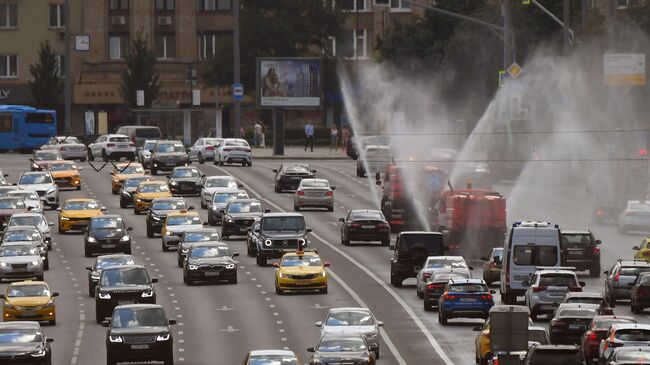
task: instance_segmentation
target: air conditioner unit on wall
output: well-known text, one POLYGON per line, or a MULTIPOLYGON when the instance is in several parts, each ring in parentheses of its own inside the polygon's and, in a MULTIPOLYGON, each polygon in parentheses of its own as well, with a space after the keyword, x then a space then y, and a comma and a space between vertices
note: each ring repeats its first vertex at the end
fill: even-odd
POLYGON ((158 24, 162 26, 170 26, 173 24, 173 20, 172 17, 168 16, 162 16, 158 18, 158 24))
POLYGON ((111 21, 112 25, 117 25, 121 26, 126 25, 126 17, 124 16, 112 16, 112 17, 111 21))

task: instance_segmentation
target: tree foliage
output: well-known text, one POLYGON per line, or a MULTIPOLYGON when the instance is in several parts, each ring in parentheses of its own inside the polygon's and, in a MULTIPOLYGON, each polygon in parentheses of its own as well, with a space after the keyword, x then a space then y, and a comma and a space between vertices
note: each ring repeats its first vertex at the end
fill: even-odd
POLYGON ((56 56, 48 41, 40 44, 38 55, 38 62, 34 64, 30 65, 30 70, 33 80, 29 82, 30 91, 33 99, 37 107, 42 108, 55 108, 60 102, 64 86, 63 79, 60 74, 59 65, 56 59, 56 56))
POLYGON ((137 90, 144 90, 145 103, 145 107, 150 107, 157 97, 161 86, 159 80, 159 75, 155 68, 157 62, 157 58, 155 52, 147 46, 147 42, 142 32, 138 32, 124 56, 127 68, 122 72, 122 83, 119 89, 120 94, 127 105, 133 108, 137 106, 137 90))
POLYGON ((637 5, 631 9, 629 9, 628 13, 632 21, 642 30, 646 33, 650 35, 650 1, 644 1, 637 5))

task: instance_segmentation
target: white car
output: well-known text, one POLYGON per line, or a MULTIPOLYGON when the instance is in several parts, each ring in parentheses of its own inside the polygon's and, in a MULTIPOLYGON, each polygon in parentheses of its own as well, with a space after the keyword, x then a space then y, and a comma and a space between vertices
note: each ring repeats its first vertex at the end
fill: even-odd
POLYGON ((556 309, 569 291, 581 291, 585 283, 579 281, 574 271, 567 268, 559 267, 555 269, 540 269, 535 272, 525 284, 527 287, 525 294, 525 305, 530 309, 530 316, 533 320, 537 320, 538 315, 553 315, 556 309))
POLYGON ((21 197, 25 203, 25 205, 29 208, 30 212, 35 213, 43 213, 43 206, 39 196, 35 191, 27 190, 15 190, 10 192, 6 195, 11 196, 21 197))
POLYGON ((390 146, 380 145, 366 145, 364 148, 363 153, 357 160, 356 176, 360 177, 364 177, 367 175, 373 175, 377 173, 383 173, 386 167, 393 159, 393 154, 390 146))
POLYGON ((134 143, 130 141, 126 135, 116 134, 109 134, 101 136, 93 143, 88 146, 88 157, 91 162, 96 158, 100 158, 105 161, 112 160, 119 160, 123 157, 131 161, 135 161, 136 152, 136 148, 134 143))
POLYGON ((197 160, 199 164, 203 164, 207 160, 214 161, 215 153, 217 146, 224 140, 221 138, 200 138, 188 149, 188 153, 191 160, 197 160))
POLYGON ((6 226, 36 226, 44 237, 49 250, 52 246, 51 231, 50 227, 53 226, 54 222, 48 222, 42 213, 28 212, 30 213, 21 213, 13 214, 9 220, 6 226))
POLYGON ((650 230, 650 201, 644 201, 632 200, 634 201, 628 201, 625 211, 621 212, 618 218, 618 229, 619 233, 625 234, 629 231, 646 231, 650 230))
POLYGON ((55 151, 59 152, 64 159, 69 160, 75 160, 86 161, 88 154, 87 147, 74 136, 55 136, 50 138, 46 144, 41 147, 41 150, 55 151))
POLYGON ((30 190, 35 191, 39 196, 43 204, 55 209, 59 207, 59 191, 50 172, 48 171, 40 171, 36 172, 24 172, 19 176, 17 184, 17 189, 30 190))
POLYGON ((324 322, 316 322, 316 326, 321 328, 321 337, 327 334, 342 335, 361 335, 365 338, 369 345, 376 345, 375 357, 379 358, 380 329, 383 325, 383 321, 377 321, 369 309, 365 308, 349 307, 345 308, 331 308, 324 322))
POLYGON ((225 164, 240 163, 244 166, 252 166, 252 151, 247 141, 243 139, 224 139, 222 143, 217 147, 214 164, 224 165, 225 164))
POLYGON ((453 271, 462 272, 465 270, 469 277, 471 278, 470 268, 462 256, 428 256, 420 271, 416 274, 416 290, 418 297, 422 298, 423 296, 425 287, 429 278, 436 271, 448 269, 456 269, 453 271))
POLYGON ((309 179, 302 179, 294 195, 294 211, 300 211, 303 207, 321 208, 325 208, 329 211, 332 212, 334 208, 334 193, 335 187, 330 185, 327 180, 323 179, 307 178, 309 179))
POLYGON ((150 168, 151 157, 153 149, 158 140, 145 140, 142 147, 137 149, 137 157, 138 161, 142 164, 144 168, 150 168))
POLYGON ((221 176, 209 176, 205 178, 204 182, 203 187, 200 194, 201 198, 201 207, 205 209, 211 203, 214 192, 227 192, 238 189, 242 185, 238 185, 234 177, 227 175, 221 176))

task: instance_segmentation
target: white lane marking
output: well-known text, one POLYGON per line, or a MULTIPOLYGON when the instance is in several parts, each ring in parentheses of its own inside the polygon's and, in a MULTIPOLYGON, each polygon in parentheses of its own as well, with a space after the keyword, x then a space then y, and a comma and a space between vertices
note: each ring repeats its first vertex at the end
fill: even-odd
POLYGON ((239 331, 239 329, 235 328, 231 325, 228 325, 227 328, 220 330, 223 332, 233 333, 239 331))
MULTIPOLYGON (((353 264, 365 272, 392 296, 400 305, 411 318, 446 365, 454 365, 442 348, 431 333, 404 300, 375 274, 352 257, 312 231, 312 235, 326 245, 344 257, 353 264)), ((330 269, 328 270, 336 281, 362 306, 369 308, 361 299, 352 288, 330 269)), ((406 365, 406 362, 394 345, 385 331, 381 331, 381 335, 396 359, 400 365, 406 365)), ((281 212, 286 211, 278 205, 263 196, 240 179, 238 179, 244 187, 260 199, 266 202, 281 212)), ((211 166, 229 176, 229 172, 215 165, 207 165, 211 166)))

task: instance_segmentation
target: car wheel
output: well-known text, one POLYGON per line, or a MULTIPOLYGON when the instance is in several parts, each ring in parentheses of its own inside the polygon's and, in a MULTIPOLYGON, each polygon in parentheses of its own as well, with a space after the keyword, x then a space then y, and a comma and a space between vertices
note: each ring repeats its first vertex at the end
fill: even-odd
POLYGON ((174 363, 173 354, 169 354, 171 355, 167 355, 163 361, 164 365, 173 365, 174 363))
POLYGON ((537 312, 531 309, 530 312, 530 317, 533 321, 537 321, 538 317, 538 316, 537 312))
POLYGON ((334 209, 332 205, 331 207, 328 207, 327 210, 329 212, 333 212, 334 209))
POLYGON ((135 155, 131 155, 131 157, 130 155, 128 159, 129 161, 130 162, 134 162, 135 160, 135 155))
POLYGON ((118 362, 109 355, 107 355, 107 365, 117 365, 118 362))
POLYGON ((43 265, 44 270, 49 270, 49 258, 46 260, 45 261, 43 265))
POLYGON ((425 311, 428 311, 426 312, 432 311, 432 302, 429 300, 425 299, 423 302, 423 306, 425 311))
POLYGON ((44 281, 44 276, 42 273, 41 275, 37 275, 36 277, 36 281, 44 281))
POLYGON ((206 209, 207 207, 207 206, 204 202, 202 198, 200 204, 202 209, 206 209))
POLYGON ((135 215, 139 215, 140 214, 139 210, 136 209, 134 205, 133 211, 135 215))
POLYGON ((200 164, 204 164, 205 162, 205 160, 203 158, 201 153, 198 153, 198 163, 200 164))
POLYGON ((84 253, 85 257, 90 257, 92 256, 92 252, 86 247, 84 249, 84 253))
POLYGON ((342 245, 347 246, 351 245, 350 244, 350 240, 348 240, 342 239, 342 245))
POLYGON ((252 159, 251 161, 247 163, 247 167, 252 167, 252 159))
POLYGON ((391 284, 395 287, 402 287, 402 285, 403 279, 400 277, 396 275, 392 275, 391 273, 391 284))
POLYGON ((94 289, 89 283, 88 288, 88 293, 91 298, 95 296, 94 291, 94 289))
POLYGON ((389 246, 390 244, 390 239, 386 239, 388 240, 382 240, 381 245, 384 246, 389 246))
POLYGON ((275 192, 277 193, 281 193, 281 191, 278 186, 279 185, 275 184, 274 189, 275 192))
POLYGON ((446 314, 441 310, 439 310, 438 313, 438 317, 439 323, 443 325, 447 325, 448 322, 446 314))
POLYGON ((296 205, 294 205, 294 211, 300 211, 300 207, 296 205))
POLYGON ((327 294, 328 292, 328 288, 326 287, 324 288, 319 290, 319 293, 322 294, 327 294))
POLYGON ((225 234, 222 233, 222 239, 225 240, 229 240, 229 235, 225 234))
POLYGON ((263 267, 267 265, 267 259, 265 256, 258 254, 256 258, 256 261, 257 265, 263 267))
POLYGON ((124 253, 129 255, 132 254, 132 248, 129 246, 124 252, 124 253))
POLYGON ((376 352, 375 350, 375 358, 378 359, 380 358, 380 353, 378 349, 376 352))
POLYGON ((99 306, 96 306, 95 310, 96 318, 96 323, 100 324, 101 323, 105 320, 105 317, 103 312, 99 306))
POLYGON ((229 284, 237 284, 237 277, 234 278, 229 280, 229 284))
POLYGON ((193 283, 187 276, 184 270, 183 275, 183 281, 186 285, 191 286, 193 283))
POLYGON ((148 225, 147 226, 147 237, 149 238, 153 238, 154 236, 154 232, 152 227, 148 225))
POLYGON ((120 199, 120 208, 127 208, 128 206, 124 200, 120 199))
POLYGON ((107 151, 103 149, 101 154, 102 158, 102 159, 104 162, 108 162, 109 158, 109 157, 106 152, 107 151))
POLYGON ((47 323, 51 326, 55 326, 56 324, 56 319, 50 321, 47 323))
POLYGON ((609 300, 609 304, 611 308, 614 308, 616 305, 616 298, 612 295, 610 295, 609 300))
POLYGON ((151 170, 151 174, 155 176, 156 174, 157 176, 158 172, 156 168, 154 167, 152 167, 151 170))
POLYGON ((284 293, 284 290, 280 289, 278 285, 276 283, 275 288, 276 294, 281 295, 285 294, 284 293))
POLYGON ((88 160, 90 161, 94 161, 94 157, 91 151, 91 149, 88 149, 88 160))
POLYGON ((76 189, 78 191, 82 190, 81 189, 81 186, 77 186, 76 189))
POLYGON ((164 243, 164 241, 163 243, 161 239, 161 247, 163 252, 167 252, 168 250, 164 243))

